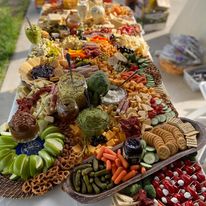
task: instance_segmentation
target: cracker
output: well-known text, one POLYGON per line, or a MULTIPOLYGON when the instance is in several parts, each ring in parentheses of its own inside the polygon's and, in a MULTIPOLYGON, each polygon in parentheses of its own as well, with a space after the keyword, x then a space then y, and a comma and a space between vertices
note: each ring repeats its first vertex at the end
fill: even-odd
POLYGON ((190 132, 184 135, 188 136, 192 136, 200 133, 198 132, 200 131, 194 131, 190 132))
POLYGON ((176 140, 171 132, 167 132, 169 131, 163 129, 159 127, 157 127, 153 129, 152 132, 157 135, 161 137, 163 138, 161 139, 163 139, 165 143, 170 142, 176 142, 176 140))
POLYGON ((169 149, 171 154, 172 155, 176 154, 178 151, 178 145, 176 143, 172 142, 167 142, 166 145, 169 149))
POLYGON ((186 139, 193 139, 197 140, 197 136, 195 135, 191 136, 185 136, 186 139))
POLYGON ((176 126, 179 124, 182 124, 183 123, 181 119, 177 118, 174 117, 174 118, 169 119, 168 123, 176 126))
POLYGON ((168 159, 171 153, 170 152, 169 148, 165 145, 164 145, 160 147, 159 147, 157 151, 157 153, 160 159, 163 160, 168 159))
POLYGON ((185 138, 179 138, 178 140, 177 138, 177 143, 180 150, 183 150, 187 149, 187 144, 185 138))
POLYGON ((182 132, 181 132, 179 128, 173 125, 167 124, 169 123, 165 123, 160 127, 163 129, 168 131, 172 133, 175 139, 184 138, 184 136, 182 132))
POLYGON ((191 123, 187 122, 188 123, 183 123, 178 125, 179 129, 185 134, 196 131, 194 127, 193 127, 191 123))

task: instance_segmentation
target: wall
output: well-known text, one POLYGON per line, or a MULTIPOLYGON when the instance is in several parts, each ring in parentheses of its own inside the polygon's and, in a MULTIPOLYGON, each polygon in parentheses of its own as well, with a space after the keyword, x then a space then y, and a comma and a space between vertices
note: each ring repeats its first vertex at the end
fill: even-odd
POLYGON ((176 33, 192 35, 196 37, 206 46, 206 0, 188 0, 186 4, 181 13, 177 19, 175 23, 171 29, 171 33, 176 33))

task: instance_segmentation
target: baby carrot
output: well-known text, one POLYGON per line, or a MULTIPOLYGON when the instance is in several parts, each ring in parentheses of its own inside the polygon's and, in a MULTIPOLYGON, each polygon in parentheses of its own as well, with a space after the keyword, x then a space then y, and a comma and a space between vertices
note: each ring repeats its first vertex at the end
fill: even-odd
POLYGON ((100 160, 103 155, 105 148, 106 147, 102 146, 97 154, 96 158, 100 160))
POLYGON ((111 161, 110 160, 106 160, 106 170, 111 170, 112 168, 111 161))
POLYGON ((112 155, 116 156, 116 153, 110 149, 109 148, 105 148, 104 152, 112 155))
POLYGON ((117 156, 111 155, 112 154, 103 153, 103 157, 105 157, 105 158, 110 160, 115 161, 116 157, 117 156))
POLYGON ((132 178, 133 177, 137 174, 137 171, 133 170, 132 169, 129 173, 124 176, 122 180, 124 181, 122 182, 124 182, 132 178))
POLYGON ((112 177, 113 182, 123 170, 123 167, 119 167, 115 172, 112 177))
POLYGON ((104 157, 103 157, 100 159, 104 162, 106 162, 108 160, 104 157))
POLYGON ((128 168, 129 165, 125 158, 120 154, 118 154, 118 158, 119 158, 121 162, 123 167, 126 168, 128 168))
POLYGON ((140 169, 140 165, 132 165, 131 167, 130 165, 130 170, 134 170, 138 171, 140 169))
POLYGON ((115 161, 116 166, 119 167, 121 166, 121 162, 119 158, 116 158, 115 161))
POLYGON ((112 167, 112 174, 114 174, 116 172, 117 168, 115 164, 113 162, 112 167))
POLYGON ((141 174, 145 174, 146 172, 146 168, 145 167, 141 167, 141 174))
POLYGON ((119 184, 127 174, 126 170, 125 170, 121 171, 121 172, 115 180, 114 182, 115 184, 119 184))

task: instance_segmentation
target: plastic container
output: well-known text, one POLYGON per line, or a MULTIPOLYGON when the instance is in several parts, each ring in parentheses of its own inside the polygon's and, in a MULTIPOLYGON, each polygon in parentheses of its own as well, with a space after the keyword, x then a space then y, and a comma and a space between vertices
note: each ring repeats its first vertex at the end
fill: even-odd
POLYGON ((185 69, 184 72, 184 79, 188 85, 191 89, 193 91, 198 91, 200 89, 199 86, 201 82, 196 81, 193 77, 192 74, 193 76, 194 72, 201 72, 201 71, 203 72, 204 71, 205 73, 206 69, 206 65, 202 65, 200 66, 194 67, 189 69, 185 69))

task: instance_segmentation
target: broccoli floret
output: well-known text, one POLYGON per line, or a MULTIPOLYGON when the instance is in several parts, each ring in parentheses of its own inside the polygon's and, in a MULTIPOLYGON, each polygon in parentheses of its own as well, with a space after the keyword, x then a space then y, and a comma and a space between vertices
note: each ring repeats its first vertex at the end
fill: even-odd
POLYGON ((90 97, 91 102, 94 106, 98 106, 96 105, 100 104, 100 96, 105 96, 109 89, 109 81, 106 75, 103 71, 97 71, 91 76, 90 77, 87 81, 88 90, 90 97))
POLYGON ((137 193, 138 193, 141 188, 142 190, 142 188, 141 184, 137 183, 134 184, 123 189, 121 192, 122 193, 129 196, 133 196, 137 193))
POLYGON ((150 185, 151 183, 151 179, 152 178, 149 177, 145 178, 142 182, 143 187, 147 186, 145 185, 150 185))
POLYGON ((154 186, 150 184, 149 184, 145 186, 144 189, 147 194, 147 196, 151 198, 155 198, 156 196, 156 192, 154 186))

